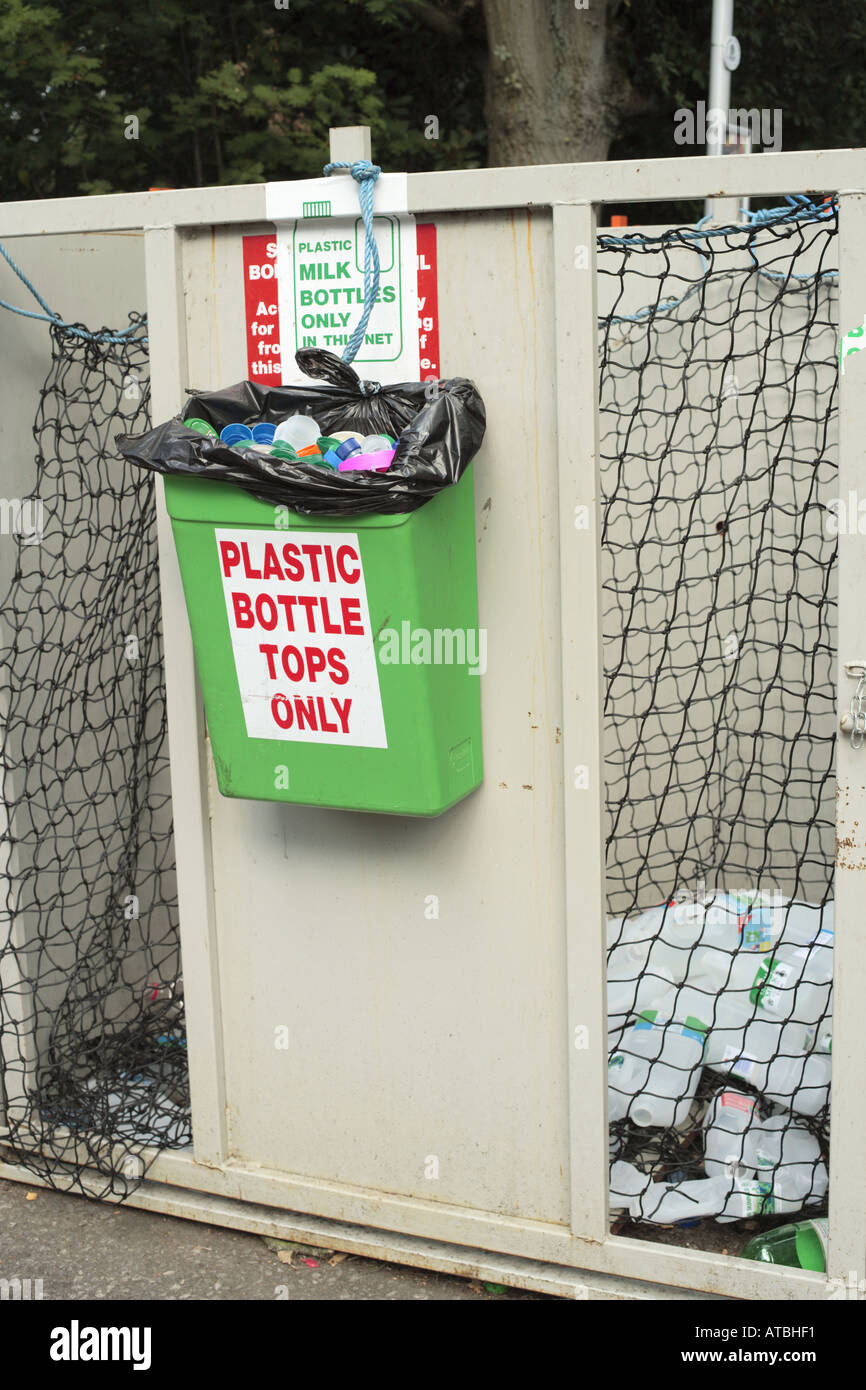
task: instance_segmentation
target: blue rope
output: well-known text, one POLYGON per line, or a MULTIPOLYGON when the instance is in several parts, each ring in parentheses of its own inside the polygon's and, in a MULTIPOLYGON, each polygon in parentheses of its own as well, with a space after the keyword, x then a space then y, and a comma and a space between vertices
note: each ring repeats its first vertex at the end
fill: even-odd
MULTIPOLYGON (((6 250, 4 246, 0 243, 0 253, 22 281, 52 321, 58 317, 49 307, 6 250)), ((26 310, 14 310, 26 316, 44 318, 46 315, 37 315, 26 310)))
MULTIPOLYGON (((362 316, 343 353, 343 360, 351 364, 363 342, 378 292, 380 273, 380 262, 373 229, 375 183, 382 169, 366 160, 352 162, 331 162, 323 168, 325 177, 340 169, 348 170, 359 185, 360 206, 365 229, 364 306, 362 316)), ((680 239, 685 242, 745 231, 750 228, 803 220, 824 220, 833 216, 833 204, 816 204, 805 195, 788 195, 785 207, 743 212, 747 224, 704 229, 707 217, 701 219, 693 230, 681 230, 680 239)), ((147 319, 115 334, 105 332, 94 334, 79 326, 67 322, 51 309, 0 242, 0 253, 45 312, 39 313, 12 305, 0 297, 0 307, 24 317, 47 322, 71 334, 93 342, 123 343, 139 332, 147 319)), ((633 315, 611 317, 614 324, 643 321, 646 317, 669 313, 697 293, 706 279, 708 271, 706 259, 698 251, 702 264, 702 278, 680 298, 646 308, 633 315)), ((637 233, 627 233, 619 237, 606 234, 598 235, 598 245, 611 249, 628 243, 649 244, 656 239, 637 233)), ((769 279, 813 280, 814 276, 767 271, 759 267, 752 252, 758 274, 769 279)), ((818 274, 817 280, 838 278, 838 271, 825 271, 818 274)))
MULTIPOLYGON (((801 221, 822 221, 833 217, 835 202, 815 204, 807 195, 786 196, 786 206, 754 211, 742 210, 746 225, 731 225, 705 229, 709 216, 702 217, 693 229, 680 229, 677 239, 682 243, 693 242, 701 263, 702 275, 682 297, 651 305, 632 315, 611 316, 608 321, 612 324, 640 323, 646 319, 668 314, 686 302, 703 288, 709 276, 708 262, 697 245, 704 239, 746 232, 751 229, 801 221)), ((779 281, 821 281, 838 279, 838 270, 827 270, 814 275, 769 271, 760 266, 750 245, 748 249, 759 277, 779 281)), ((604 233, 597 237, 597 244, 606 249, 616 249, 628 243, 648 246, 660 241, 661 237, 649 237, 641 233, 626 233, 618 237, 604 233)), ((605 317, 600 315, 599 322, 606 322, 605 317)), ((728 276, 735 272, 721 272, 728 276)))
POLYGON ((742 210, 741 214, 750 225, 770 222, 792 216, 812 216, 818 218, 832 216, 832 205, 824 203, 816 205, 805 195, 786 195, 786 202, 789 206, 755 210, 742 210))
MULTIPOLYGON (((130 337, 140 332, 143 323, 133 325, 115 334, 105 332, 94 334, 78 325, 68 323, 52 310, 8 252, 0 242, 0 254, 45 312, 40 313, 15 306, 0 298, 0 306, 18 315, 32 319, 46 322, 73 335, 92 342, 123 343, 128 341, 130 337)), ((147 337, 143 336, 140 341, 147 342, 147 337)))
POLYGON ((373 229, 375 183, 382 169, 367 160, 360 160, 353 163, 343 162, 332 162, 325 166, 323 172, 326 177, 336 170, 347 169, 358 183, 361 212, 366 233, 364 271, 364 309, 360 320, 349 340, 341 360, 352 363, 362 344, 378 293, 380 273, 380 262, 373 229))
MULTIPOLYGON (((743 213, 747 220, 747 225, 737 224, 703 229, 708 217, 701 218, 694 229, 684 228, 679 231, 680 239, 699 241, 708 238, 746 231, 753 225, 764 225, 813 220, 826 220, 834 216, 834 204, 827 203, 815 204, 804 195, 797 195, 798 201, 789 196, 787 200, 789 206, 755 211, 750 210, 743 213)), ((597 238, 600 243, 614 246, 631 241, 638 244, 659 240, 659 237, 648 237, 641 233, 630 232, 618 237, 602 232, 597 238)))

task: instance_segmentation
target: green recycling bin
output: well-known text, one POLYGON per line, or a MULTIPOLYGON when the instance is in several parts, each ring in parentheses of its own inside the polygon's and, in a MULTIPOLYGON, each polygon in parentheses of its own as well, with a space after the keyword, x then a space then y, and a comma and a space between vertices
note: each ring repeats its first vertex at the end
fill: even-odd
POLYGON ((219 788, 225 796, 413 816, 437 816, 478 787, 482 779, 480 680, 486 666, 486 636, 478 626, 472 467, 416 511, 393 515, 307 516, 257 500, 236 486, 173 475, 165 477, 165 494, 177 550, 219 788))

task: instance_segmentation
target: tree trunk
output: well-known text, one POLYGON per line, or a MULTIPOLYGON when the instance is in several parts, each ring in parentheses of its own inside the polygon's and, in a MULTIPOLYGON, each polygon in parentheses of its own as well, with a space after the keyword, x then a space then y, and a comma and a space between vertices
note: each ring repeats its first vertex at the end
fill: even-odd
POLYGON ((488 39, 488 57, 486 75, 486 110, 489 144, 488 165, 544 164, 599 160, 607 157, 615 114, 626 94, 606 50, 609 0, 590 0, 586 8, 577 8, 574 0, 484 0, 488 39))

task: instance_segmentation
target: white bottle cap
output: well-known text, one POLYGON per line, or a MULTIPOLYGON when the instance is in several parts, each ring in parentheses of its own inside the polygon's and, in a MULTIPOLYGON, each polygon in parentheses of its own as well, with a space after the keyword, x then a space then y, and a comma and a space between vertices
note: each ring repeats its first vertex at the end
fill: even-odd
POLYGON ((361 448, 361 452, 365 454, 379 452, 386 450, 390 450, 394 448, 392 440, 388 437, 381 434, 373 434, 365 437, 360 440, 361 448))
POLYGON ((297 450, 315 445, 321 436, 321 430, 317 422, 309 416, 295 414, 280 423, 276 428, 274 439, 278 441, 284 441, 297 450))

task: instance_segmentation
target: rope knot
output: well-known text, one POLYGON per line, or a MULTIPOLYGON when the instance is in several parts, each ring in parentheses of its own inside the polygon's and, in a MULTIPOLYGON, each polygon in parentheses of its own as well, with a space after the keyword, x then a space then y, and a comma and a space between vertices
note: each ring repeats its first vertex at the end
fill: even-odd
POLYGON ((375 182, 381 173, 381 167, 373 164, 368 160, 354 162, 349 169, 353 178, 360 183, 371 181, 375 182))
POLYGON ((344 170, 348 171, 355 180, 361 184, 375 182, 378 178, 382 171, 380 167, 367 160, 359 160, 352 163, 341 161, 329 163, 324 168, 323 173, 327 178, 332 172, 344 170))

